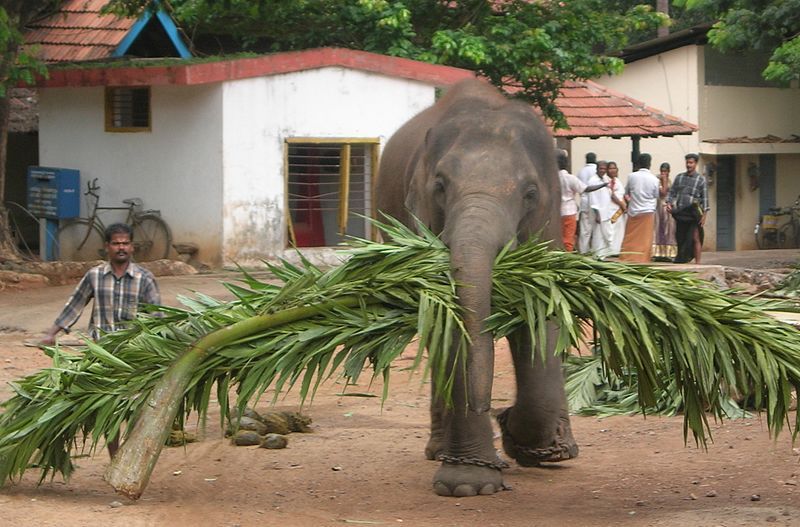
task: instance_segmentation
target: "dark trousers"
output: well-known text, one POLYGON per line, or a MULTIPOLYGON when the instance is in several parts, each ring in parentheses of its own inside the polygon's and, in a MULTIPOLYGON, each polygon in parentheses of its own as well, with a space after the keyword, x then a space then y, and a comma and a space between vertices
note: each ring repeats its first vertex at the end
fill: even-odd
POLYGON ((700 215, 697 206, 692 206, 673 213, 676 222, 675 233, 677 245, 677 255, 673 263, 686 263, 695 258, 695 245, 694 240, 695 232, 697 229, 701 247, 704 239, 704 229, 699 224, 700 215))
POLYGON ((678 253, 674 261, 676 263, 685 263, 694 259, 694 240, 695 230, 699 230, 698 234, 700 237, 700 244, 702 247, 705 234, 702 227, 698 224, 696 220, 684 221, 675 220, 675 239, 678 243, 678 253))

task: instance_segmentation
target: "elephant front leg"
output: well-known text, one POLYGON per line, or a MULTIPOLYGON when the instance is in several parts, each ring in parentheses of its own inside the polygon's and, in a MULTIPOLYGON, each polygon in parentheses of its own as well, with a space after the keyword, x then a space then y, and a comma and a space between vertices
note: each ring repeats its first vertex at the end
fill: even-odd
POLYGON ((489 412, 477 413, 467 407, 462 373, 458 373, 453 388, 453 407, 447 407, 434 396, 431 412, 433 420, 432 425, 431 438, 426 449, 426 454, 435 452, 435 458, 442 462, 433 479, 434 490, 438 495, 461 497, 492 494, 504 488, 501 469, 509 466, 499 458, 493 444, 493 434, 489 412))
MULTIPOLYGON (((514 362, 517 385, 517 399, 514 406, 506 409, 496 417, 501 427, 504 451, 522 466, 537 466, 541 462, 558 462, 578 457, 579 448, 572 434, 565 393, 561 360, 553 355, 552 346, 546 350, 546 361, 542 360, 538 350, 533 356, 529 331, 525 328, 508 337, 514 362)), ((549 342, 556 342, 555 328, 551 327, 548 333, 549 342)))
POLYGON ((451 414, 448 419, 451 423, 450 433, 445 450, 436 457, 443 462, 433 478, 434 490, 438 495, 461 497, 493 494, 505 488, 501 470, 509 465, 499 458, 493 446, 491 422, 488 414, 477 415, 472 410, 464 410, 457 415, 451 414))

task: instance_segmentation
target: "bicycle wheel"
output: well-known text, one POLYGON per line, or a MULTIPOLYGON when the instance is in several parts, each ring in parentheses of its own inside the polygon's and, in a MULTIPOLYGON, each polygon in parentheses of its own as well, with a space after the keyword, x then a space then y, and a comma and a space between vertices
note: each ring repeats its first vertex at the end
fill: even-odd
POLYGON ((767 248, 766 247, 765 233, 763 224, 760 220, 756 227, 755 232, 755 237, 756 245, 759 250, 767 248))
POLYGON ((84 218, 78 218, 67 222, 58 229, 58 258, 63 261, 90 261, 104 258, 104 236, 95 224, 84 218))
POLYGON ((39 219, 21 204, 11 201, 6 201, 5 206, 12 242, 26 260, 39 259, 39 238, 40 224, 39 219))
POLYGON ((758 249, 775 249, 779 247, 779 231, 773 227, 764 227, 763 221, 759 223, 758 228, 755 234, 755 240, 758 249))
POLYGON ((779 232, 778 239, 779 247, 785 249, 795 248, 797 240, 796 239, 797 234, 795 230, 795 226, 792 222, 782 226, 779 232))
POLYGON ((133 236, 135 251, 134 256, 137 261, 148 261, 167 258, 169 253, 172 242, 172 237, 168 226, 160 216, 153 214, 143 214, 135 218, 133 226, 133 236))

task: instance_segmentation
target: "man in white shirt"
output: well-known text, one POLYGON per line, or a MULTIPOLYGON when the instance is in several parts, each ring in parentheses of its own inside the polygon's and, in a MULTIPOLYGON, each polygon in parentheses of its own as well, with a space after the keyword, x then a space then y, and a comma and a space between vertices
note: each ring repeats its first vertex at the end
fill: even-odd
POLYGON ((628 218, 621 249, 620 261, 639 263, 649 263, 651 258, 655 213, 660 190, 659 178, 650 172, 651 158, 649 154, 643 153, 638 156, 636 165, 638 170, 629 175, 626 187, 626 198, 628 202, 628 218))
MULTIPOLYGON (((589 252, 592 233, 595 221, 594 214, 589 204, 589 198, 587 194, 582 194, 580 202, 580 207, 578 233, 578 252, 585 254, 589 252)), ((591 178, 597 175, 597 167, 596 154, 589 151, 586 155, 586 165, 578 172, 577 177, 583 184, 588 186, 591 178)))
POLYGON ((585 193, 592 192, 607 185, 607 183, 591 186, 587 186, 576 177, 567 171, 568 163, 568 159, 567 152, 563 150, 557 150, 557 156, 561 193, 561 205, 562 239, 565 251, 574 251, 575 245, 575 239, 577 224, 578 204, 576 200, 576 194, 581 196, 585 193))
MULTIPOLYGON (((589 197, 589 204, 594 214, 595 222, 591 239, 591 250, 598 259, 604 259, 612 253, 611 248, 613 240, 613 226, 611 222, 612 217, 618 208, 613 201, 610 189, 608 187, 600 191, 592 193, 589 197)), ((609 184, 611 180, 607 175, 607 163, 604 161, 597 161, 597 174, 589 182, 594 185, 602 183, 609 184)))

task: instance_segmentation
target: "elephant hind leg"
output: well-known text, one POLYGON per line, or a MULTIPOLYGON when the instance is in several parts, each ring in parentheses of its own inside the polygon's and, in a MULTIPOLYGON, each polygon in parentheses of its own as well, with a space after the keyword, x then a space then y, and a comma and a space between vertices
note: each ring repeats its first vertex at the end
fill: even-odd
MULTIPOLYGON (((524 328, 508 337, 514 363, 517 386, 517 396, 514 406, 506 409, 496 416, 502 432, 503 449, 522 466, 536 466, 543 462, 558 462, 578 457, 579 448, 572 434, 565 395, 561 359, 553 355, 552 346, 547 350, 543 361, 539 352, 532 349, 530 333, 524 328)), ((551 326, 548 332, 548 342, 556 342, 555 328, 551 326)))
POLYGON ((560 418, 556 431, 555 437, 549 445, 536 447, 523 445, 513 439, 509 426, 509 418, 512 408, 507 408, 496 416, 502 435, 503 450, 520 465, 527 467, 539 466, 543 462, 560 462, 578 457, 579 449, 577 443, 572 435, 568 414, 560 418))

